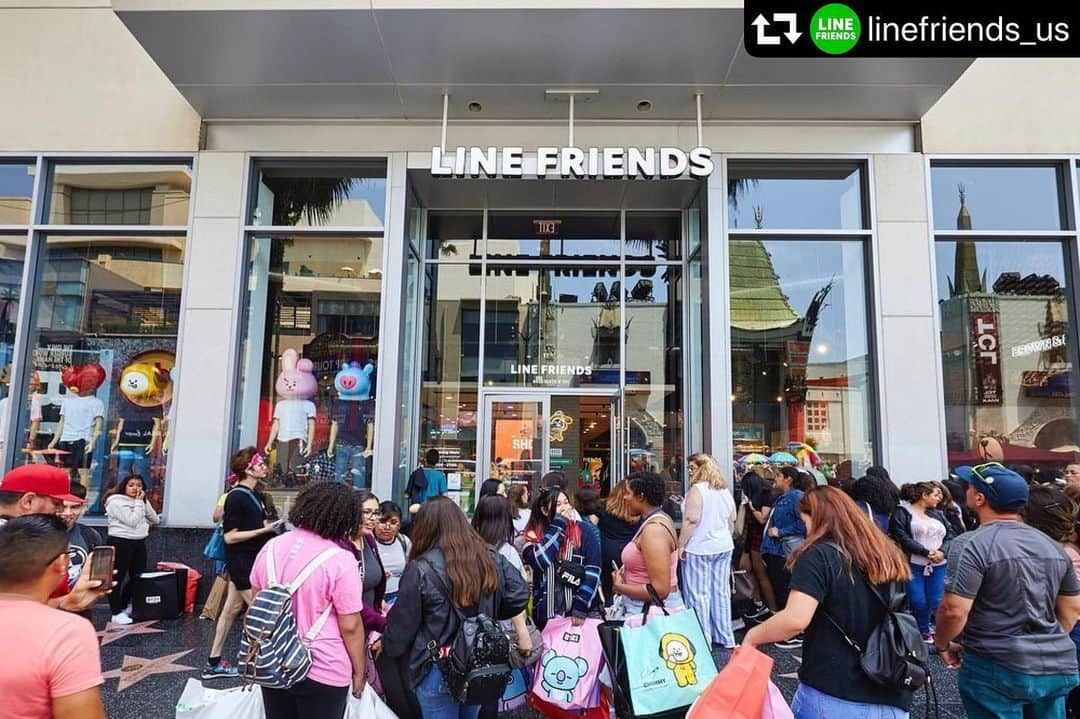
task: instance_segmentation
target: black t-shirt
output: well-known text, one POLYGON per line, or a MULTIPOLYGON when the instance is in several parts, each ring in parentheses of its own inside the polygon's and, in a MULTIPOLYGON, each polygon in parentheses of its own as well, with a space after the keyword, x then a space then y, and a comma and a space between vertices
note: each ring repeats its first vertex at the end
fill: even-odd
MULTIPOLYGON (((225 502, 222 523, 222 529, 225 534, 232 530, 250 531, 264 528, 265 513, 262 503, 256 499, 255 493, 245 488, 235 488, 229 492, 225 502)), ((268 533, 243 542, 225 545, 227 555, 249 555, 253 558, 273 535, 268 533)))
POLYGON ((849 573, 843 556, 835 546, 816 542, 799 560, 792 570, 790 589, 806 594, 818 600, 819 606, 805 634, 802 664, 799 673, 800 681, 822 692, 847 701, 894 706, 909 711, 912 701, 912 692, 891 690, 872 681, 863 673, 859 665, 860 656, 824 614, 825 610, 861 646, 865 646, 869 635, 884 620, 885 608, 872 591, 863 574, 856 569, 849 573))

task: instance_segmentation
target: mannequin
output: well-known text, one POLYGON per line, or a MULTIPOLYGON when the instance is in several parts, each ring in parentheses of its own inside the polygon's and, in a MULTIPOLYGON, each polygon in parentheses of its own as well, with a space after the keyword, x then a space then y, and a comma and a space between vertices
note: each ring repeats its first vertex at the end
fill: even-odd
POLYGON ((105 405, 95 394, 106 378, 105 370, 98 363, 89 363, 78 368, 70 366, 62 372, 61 379, 69 391, 60 403, 60 418, 54 435, 48 446, 49 449, 60 449, 68 453, 62 458, 65 467, 78 469, 81 484, 89 488, 89 469, 97 443, 103 432, 105 405))
POLYGON ((371 378, 375 368, 370 360, 363 367, 356 361, 344 364, 335 377, 334 384, 337 396, 332 405, 332 419, 327 454, 334 457, 336 478, 357 488, 367 488, 369 484, 367 476, 367 459, 373 455, 374 422, 374 401, 371 397, 372 385, 371 378))
POLYGON ((133 471, 144 478, 144 488, 148 495, 152 491, 150 466, 151 458, 161 437, 161 417, 149 416, 149 410, 140 405, 141 401, 160 399, 170 385, 169 372, 158 363, 153 365, 143 362, 129 364, 122 372, 119 383, 121 393, 130 402, 123 408, 130 417, 121 416, 112 432, 113 438, 109 452, 118 456, 117 473, 118 478, 125 477, 133 471))
POLYGON ((318 385, 313 372, 313 363, 307 359, 298 359, 298 352, 288 348, 281 356, 282 368, 275 386, 279 399, 275 406, 269 437, 263 452, 268 455, 277 442, 277 463, 288 484, 294 483, 296 470, 312 453, 315 431, 316 408, 311 399, 317 393, 318 385))

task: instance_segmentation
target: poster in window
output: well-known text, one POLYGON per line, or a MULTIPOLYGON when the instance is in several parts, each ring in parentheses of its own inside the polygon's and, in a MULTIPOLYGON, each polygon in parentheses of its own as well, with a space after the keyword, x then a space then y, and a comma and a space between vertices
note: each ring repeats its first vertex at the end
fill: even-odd
POLYGON ((989 312, 971 314, 971 328, 973 340, 972 353, 974 368, 974 396, 975 404, 984 405, 1002 405, 1000 354, 1000 339, 997 314, 989 312))

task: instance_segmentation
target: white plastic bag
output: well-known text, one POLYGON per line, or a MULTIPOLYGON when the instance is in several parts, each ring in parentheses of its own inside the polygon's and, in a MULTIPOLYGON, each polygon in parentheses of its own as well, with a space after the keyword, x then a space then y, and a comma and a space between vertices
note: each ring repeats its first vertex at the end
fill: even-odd
POLYGON ((264 711, 261 691, 257 688, 236 687, 231 689, 217 690, 204 687, 202 683, 193 678, 188 680, 176 706, 175 719, 264 719, 264 711))
POLYGON ((365 684, 364 692, 360 698, 355 697, 350 691, 349 699, 344 719, 398 719, 396 715, 379 697, 370 684, 365 684))

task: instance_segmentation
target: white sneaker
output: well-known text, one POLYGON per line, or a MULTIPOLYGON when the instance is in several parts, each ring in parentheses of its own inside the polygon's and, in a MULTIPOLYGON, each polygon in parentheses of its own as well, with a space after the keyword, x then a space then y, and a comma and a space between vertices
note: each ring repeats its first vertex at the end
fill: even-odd
POLYGON ((114 625, 127 625, 132 624, 133 620, 128 614, 124 612, 120 612, 120 613, 113 615, 110 622, 114 625))

